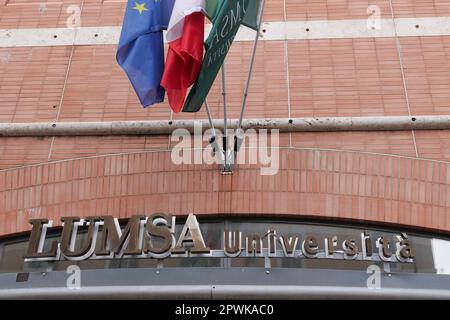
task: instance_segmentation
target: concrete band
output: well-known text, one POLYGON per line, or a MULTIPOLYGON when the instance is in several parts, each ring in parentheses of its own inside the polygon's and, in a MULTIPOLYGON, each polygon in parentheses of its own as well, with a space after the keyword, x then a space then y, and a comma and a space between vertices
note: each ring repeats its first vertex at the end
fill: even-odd
MULTIPOLYGON (((441 115, 439 116, 411 116, 347 117, 276 119, 248 119, 243 121, 242 129, 269 129, 277 129, 281 132, 325 132, 348 131, 395 131, 418 130, 450 130, 450 115, 441 115)), ((69 122, 47 123, 0 123, 0 136, 7 137, 32 137, 55 136, 103 136, 126 135, 163 135, 170 134, 177 129, 185 129, 192 133, 196 129, 204 131, 210 128, 209 122, 205 120, 185 120, 167 121, 156 120, 152 121, 124 121, 102 122, 69 122)), ((223 130, 224 124, 222 120, 214 120, 215 129, 223 130)), ((229 128, 237 129, 238 119, 229 120, 229 128)))
MULTIPOLYGON (((263 23, 261 40, 266 41, 295 40, 338 39, 396 37, 396 33, 400 37, 427 36, 450 36, 450 17, 427 17, 423 18, 380 19, 375 24, 373 20, 365 19, 340 20, 294 21, 285 22, 281 21, 263 23)), ((10 29, 0 29, 0 47, 25 47, 48 46, 95 45, 114 45, 118 43, 121 30, 120 26, 106 26, 100 27, 56 28, 10 29)), ((254 41, 255 34, 253 30, 242 27, 234 41, 254 41)), ((209 32, 210 26, 207 26, 206 36, 209 32)))

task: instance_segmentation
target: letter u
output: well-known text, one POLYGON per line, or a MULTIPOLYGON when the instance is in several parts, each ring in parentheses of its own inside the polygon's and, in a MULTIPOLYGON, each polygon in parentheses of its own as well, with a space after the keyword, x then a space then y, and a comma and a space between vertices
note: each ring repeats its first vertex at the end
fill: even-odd
POLYGON ((225 229, 224 234, 224 251, 227 256, 232 257, 236 257, 240 255, 241 251, 241 242, 242 238, 241 236, 241 232, 237 231, 232 232, 225 229))

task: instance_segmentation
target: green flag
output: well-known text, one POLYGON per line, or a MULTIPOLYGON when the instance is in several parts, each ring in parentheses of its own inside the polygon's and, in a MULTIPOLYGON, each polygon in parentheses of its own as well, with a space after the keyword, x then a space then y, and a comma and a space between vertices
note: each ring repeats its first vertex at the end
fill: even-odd
MULTIPOLYGON (((244 25, 255 30, 259 29, 258 28, 258 17, 260 2, 259 0, 252 0, 248 5, 247 11, 243 20, 242 23, 244 25)), ((206 9, 208 17, 211 21, 213 21, 222 3, 228 0, 206 0, 206 9)))
POLYGON ((243 20, 242 24, 246 26, 255 30, 259 29, 258 28, 258 17, 260 5, 260 1, 259 0, 250 1, 250 2, 248 6, 247 11, 243 20))
POLYGON ((206 51, 200 73, 198 78, 191 90, 187 98, 183 108, 183 112, 195 112, 199 111, 207 96, 219 71, 230 48, 235 36, 247 13, 251 3, 255 3, 255 0, 218 0, 217 4, 208 0, 210 12, 214 15, 212 21, 213 25, 210 33, 205 43, 206 51))

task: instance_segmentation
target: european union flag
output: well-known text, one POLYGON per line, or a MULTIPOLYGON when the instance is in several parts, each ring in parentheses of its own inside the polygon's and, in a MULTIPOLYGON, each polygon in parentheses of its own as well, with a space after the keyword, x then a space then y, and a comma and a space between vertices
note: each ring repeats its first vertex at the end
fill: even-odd
POLYGON ((116 57, 119 64, 125 71, 129 78, 140 100, 141 104, 145 107, 164 101, 165 91, 160 85, 161 80, 164 69, 164 47, 162 30, 167 29, 172 12, 175 0, 128 0, 120 39, 116 57))

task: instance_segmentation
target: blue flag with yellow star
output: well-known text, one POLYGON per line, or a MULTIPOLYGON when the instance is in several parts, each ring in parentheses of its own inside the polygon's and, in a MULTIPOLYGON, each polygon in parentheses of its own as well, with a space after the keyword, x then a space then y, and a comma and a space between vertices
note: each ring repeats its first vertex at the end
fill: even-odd
POLYGON ((116 56, 118 64, 124 69, 137 94, 142 105, 145 107, 164 101, 165 92, 160 84, 164 68, 164 50, 163 35, 162 31, 166 29, 169 23, 175 0, 128 0, 120 40, 116 56))

